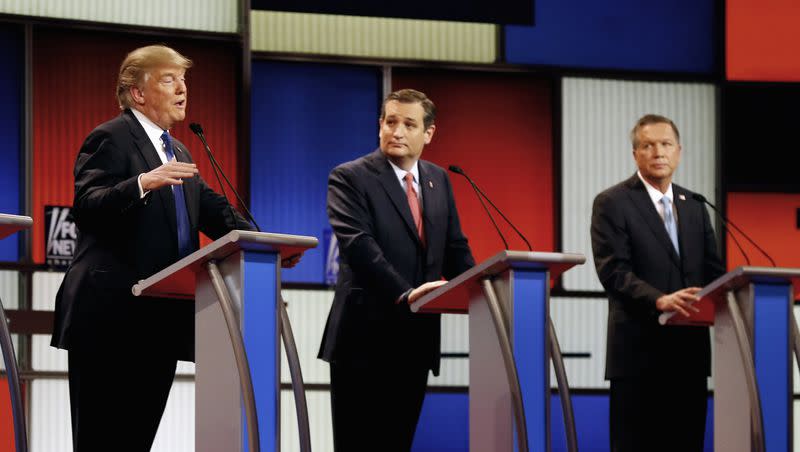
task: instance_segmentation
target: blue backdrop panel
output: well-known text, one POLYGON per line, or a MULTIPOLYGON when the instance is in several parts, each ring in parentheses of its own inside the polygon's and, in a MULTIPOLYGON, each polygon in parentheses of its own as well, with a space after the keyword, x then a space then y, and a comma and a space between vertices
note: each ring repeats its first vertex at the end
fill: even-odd
MULTIPOLYGON (((468 396, 467 392, 445 393, 429 391, 426 396, 414 440, 412 452, 469 452, 469 431, 468 396)), ((579 450, 583 452, 608 452, 610 448, 609 435, 609 398, 606 392, 573 394, 572 399, 575 416, 579 450)), ((551 452, 567 452, 567 447, 560 402, 557 394, 552 394, 551 399, 551 452)), ((713 398, 709 397, 706 423, 704 452, 713 452, 713 398)))
POLYGON ((283 271, 283 280, 293 282, 323 282, 325 254, 322 244, 323 231, 329 227, 325 206, 328 173, 337 165, 368 153, 377 147, 378 121, 382 90, 382 75, 377 67, 349 67, 333 65, 258 61, 252 64, 252 126, 250 182, 252 212, 264 231, 316 236, 320 239, 320 247, 307 252, 299 265, 293 269, 283 271))
POLYGON ((714 0, 677 0, 669 2, 643 2, 635 0, 616 0, 609 2, 599 2, 595 0, 536 0, 536 26, 507 26, 505 36, 507 62, 515 63, 587 68, 674 72, 711 73, 715 70, 717 33, 714 12, 714 0))
MULTIPOLYGON (((22 50, 22 34, 17 27, 5 26, 0 29, 0 52, 3 56, 4 64, 0 65, 0 90, 2 101, 0 105, 0 162, 0 213, 13 214, 21 214, 20 200, 22 188, 21 181, 20 159, 22 152, 22 110, 23 76, 24 70, 22 50)), ((14 235, 0 241, 0 261, 17 261, 19 256, 18 249, 18 236, 14 235)))

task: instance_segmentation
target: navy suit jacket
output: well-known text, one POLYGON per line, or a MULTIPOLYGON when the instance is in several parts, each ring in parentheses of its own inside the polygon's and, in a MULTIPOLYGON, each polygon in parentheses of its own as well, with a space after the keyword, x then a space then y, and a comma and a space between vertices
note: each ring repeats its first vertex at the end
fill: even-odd
MULTIPOLYGON (((117 117, 99 126, 89 134, 80 150, 74 168, 75 186, 73 214, 80 232, 74 259, 67 271, 56 298, 55 319, 51 346, 68 349, 80 345, 83 340, 104 340, 110 344, 147 346, 157 353, 188 360, 194 357, 193 303, 179 300, 136 298, 131 293, 132 285, 177 261, 178 253, 175 199, 169 186, 150 192, 142 199, 139 194, 138 176, 163 164, 141 125, 129 109, 117 117)), ((215 240, 233 229, 253 229, 221 195, 215 193, 199 176, 183 180, 183 184, 194 250, 199 246, 199 230, 215 240)), ((184 162, 193 162, 188 148, 174 139, 175 159, 184 162)))
POLYGON ((680 257, 675 251, 662 220, 638 175, 603 191, 596 197, 593 206, 591 230, 592 245, 597 274, 609 298, 606 379, 649 375, 700 376, 710 375, 710 346, 708 329, 704 327, 660 326, 657 321, 659 312, 654 305, 660 296, 691 286, 704 286, 723 274, 725 270, 718 256, 714 232, 705 206, 692 198, 692 192, 673 183, 674 204, 677 214, 680 257))
POLYGON ((440 355, 440 317, 435 314, 411 314, 407 303, 395 303, 404 292, 425 282, 452 278, 473 266, 474 262, 466 238, 462 232, 450 182, 445 170, 421 159, 418 164, 426 245, 420 243, 405 193, 395 173, 380 148, 370 154, 337 167, 329 175, 327 209, 330 222, 339 244, 340 266, 334 301, 327 321, 318 357, 329 362, 337 361, 366 362, 386 356, 438 372, 440 355))

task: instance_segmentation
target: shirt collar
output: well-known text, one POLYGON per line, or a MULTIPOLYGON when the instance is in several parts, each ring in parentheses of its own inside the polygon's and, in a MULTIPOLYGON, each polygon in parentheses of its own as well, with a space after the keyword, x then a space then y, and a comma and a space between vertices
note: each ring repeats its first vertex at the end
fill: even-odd
POLYGON ((661 193, 661 191, 652 186, 650 183, 645 180, 639 171, 637 171, 637 175, 643 183, 651 199, 654 204, 658 204, 662 198, 666 196, 670 200, 671 204, 674 201, 673 196, 673 188, 671 182, 669 185, 666 193, 661 193))
POLYGON ((142 126, 151 142, 153 143, 157 150, 161 151, 163 146, 161 143, 161 135, 165 132, 163 130, 145 115, 141 112, 134 108, 131 108, 130 110, 142 126))
POLYGON ((409 172, 413 174, 415 183, 419 184, 419 179, 418 160, 414 162, 412 168, 408 171, 402 169, 396 165, 390 160, 387 159, 395 173, 398 178, 403 185, 406 185, 404 180, 405 176, 409 172))

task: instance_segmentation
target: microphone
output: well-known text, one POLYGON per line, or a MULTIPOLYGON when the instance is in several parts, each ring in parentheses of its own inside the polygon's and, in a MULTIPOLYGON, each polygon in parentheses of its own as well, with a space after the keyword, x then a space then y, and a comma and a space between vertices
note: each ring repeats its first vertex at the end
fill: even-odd
POLYGON ((227 197, 224 186, 220 178, 220 173, 227 184, 231 189, 250 222, 254 225, 257 231, 261 232, 261 229, 234 186, 233 186, 216 160, 204 136, 203 130, 201 125, 197 123, 190 123, 189 126, 190 130, 198 136, 204 146, 207 155, 209 159, 216 178, 220 186, 223 196, 227 197))
MULTIPOLYGON (((726 229, 728 224, 736 230, 770 261, 773 267, 777 267, 777 265, 773 258, 754 241, 743 231, 727 218, 722 215, 717 208, 702 195, 698 193, 694 193, 691 198, 699 202, 704 203, 710 207, 718 216, 726 227, 726 229)), ((750 264, 750 260, 745 253, 733 234, 729 234, 741 252, 743 254, 748 265, 750 264)))
POLYGON ((512 228, 522 239, 525 243, 531 252, 532 248, 529 242, 524 236, 504 214, 500 210, 481 190, 469 176, 459 167, 454 165, 450 165, 449 170, 466 178, 472 186, 481 203, 484 208, 507 249, 509 248, 507 243, 491 214, 483 202, 484 198, 494 209, 512 228))
POLYGON ((487 214, 503 243, 505 249, 509 249, 508 244, 504 236, 500 230, 493 217, 491 213, 486 206, 480 193, 480 191, 476 185, 459 167, 450 164, 449 170, 457 174, 464 176, 470 183, 474 190, 476 195, 487 214))

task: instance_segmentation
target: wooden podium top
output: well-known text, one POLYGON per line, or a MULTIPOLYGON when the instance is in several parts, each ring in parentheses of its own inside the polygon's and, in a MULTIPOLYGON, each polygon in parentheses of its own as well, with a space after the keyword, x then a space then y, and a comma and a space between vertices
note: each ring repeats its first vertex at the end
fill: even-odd
POLYGON ((204 264, 212 259, 221 260, 240 250, 253 251, 276 252, 281 256, 289 257, 301 253, 306 250, 317 246, 318 240, 314 237, 239 230, 234 230, 205 247, 198 250, 151 276, 139 282, 132 287, 132 291, 135 296, 147 296, 186 299, 194 299, 195 292, 196 272, 205 271, 204 264))
POLYGON ((585 263, 586 257, 581 254, 576 254, 545 252, 535 252, 504 250, 471 268, 447 283, 422 297, 411 305, 412 312, 442 313, 467 313, 468 309, 470 287, 472 283, 489 276, 495 275, 509 268, 536 269, 549 271, 551 279, 556 278, 573 266, 585 263))
POLYGON ((735 290, 751 283, 779 283, 796 284, 800 279, 800 269, 792 268, 739 266, 713 281, 696 294, 701 299, 695 306, 701 311, 688 318, 673 312, 663 313, 659 316, 659 324, 664 325, 681 325, 710 326, 714 324, 714 303, 725 302, 727 291, 735 290))
POLYGON ((30 228, 33 222, 32 217, 7 214, 0 214, 0 240, 19 231, 30 228))

